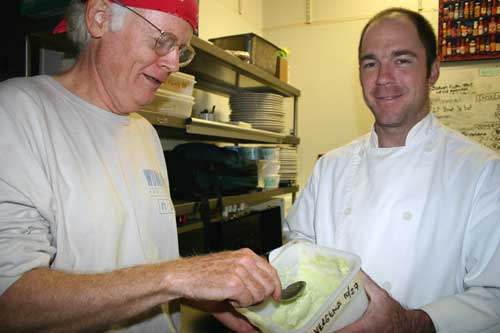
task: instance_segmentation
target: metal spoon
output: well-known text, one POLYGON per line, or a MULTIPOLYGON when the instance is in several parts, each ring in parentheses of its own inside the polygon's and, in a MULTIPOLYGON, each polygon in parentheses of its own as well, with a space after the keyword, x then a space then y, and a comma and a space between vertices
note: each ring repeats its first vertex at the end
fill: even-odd
POLYGON ((289 302, 295 299, 299 296, 301 295, 304 290, 306 285, 306 281, 297 281, 293 283, 292 283, 285 288, 281 290, 281 297, 280 302, 289 302))
MULTIPOLYGON (((282 289, 280 302, 289 302, 295 299, 299 296, 301 295, 304 290, 306 285, 306 281, 297 281, 288 285, 286 288, 282 289)), ((271 251, 267 251, 269 252, 265 252, 262 256, 269 262, 269 255, 271 251)))

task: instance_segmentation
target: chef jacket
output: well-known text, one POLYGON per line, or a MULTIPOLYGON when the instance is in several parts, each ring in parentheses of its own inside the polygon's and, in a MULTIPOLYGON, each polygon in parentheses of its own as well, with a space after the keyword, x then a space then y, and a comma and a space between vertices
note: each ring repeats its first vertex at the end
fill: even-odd
POLYGON ((362 269, 404 306, 413 309, 420 308, 428 312, 438 332, 500 332, 500 158, 498 154, 454 131, 440 124, 433 115, 429 114, 411 129, 407 137, 405 147, 379 148, 375 130, 343 147, 330 151, 318 161, 308 182, 287 216, 284 231, 289 239, 304 239, 323 245, 355 253, 361 257, 362 269))
MULTIPOLYGON (((0 155, 2 159, 0 166, 0 294, 26 272, 37 267, 48 267, 57 270, 79 273, 105 272, 129 266, 178 258, 178 247, 174 207, 170 198, 166 166, 159 138, 150 123, 136 113, 125 116, 112 113, 87 102, 72 94, 51 77, 43 75, 31 78, 13 79, 0 85, 0 155)), ((169 332, 165 315, 159 315, 146 321, 122 330, 129 332, 169 332)))

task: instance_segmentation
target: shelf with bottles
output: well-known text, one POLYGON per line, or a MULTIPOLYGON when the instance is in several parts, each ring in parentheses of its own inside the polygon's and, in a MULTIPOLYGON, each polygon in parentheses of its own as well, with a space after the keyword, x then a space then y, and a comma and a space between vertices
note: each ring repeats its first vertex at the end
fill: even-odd
POLYGON ((440 0, 439 5, 439 17, 438 40, 439 44, 438 53, 441 60, 446 61, 500 58, 500 0, 440 0))

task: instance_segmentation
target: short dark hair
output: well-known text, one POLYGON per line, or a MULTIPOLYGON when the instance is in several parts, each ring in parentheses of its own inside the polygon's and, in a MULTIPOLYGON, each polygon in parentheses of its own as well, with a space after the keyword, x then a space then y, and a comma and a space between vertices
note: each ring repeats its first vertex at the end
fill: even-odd
POLYGON ((432 27, 428 20, 424 18, 421 14, 407 9, 394 7, 382 11, 372 17, 364 27, 361 34, 358 47, 358 57, 361 57, 361 46, 366 31, 370 25, 379 20, 386 17, 392 17, 403 16, 409 19, 415 27, 420 40, 424 46, 426 53, 426 58, 427 76, 430 75, 432 65, 437 57, 437 45, 436 36, 432 27))

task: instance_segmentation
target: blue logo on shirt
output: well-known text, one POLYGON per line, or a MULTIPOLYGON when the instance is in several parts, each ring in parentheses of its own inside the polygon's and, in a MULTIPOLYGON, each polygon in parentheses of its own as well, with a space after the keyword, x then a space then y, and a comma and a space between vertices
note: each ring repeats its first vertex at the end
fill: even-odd
POLYGON ((150 187, 162 187, 164 186, 164 182, 161 176, 157 171, 149 169, 144 169, 143 172, 147 182, 149 188, 150 187))

